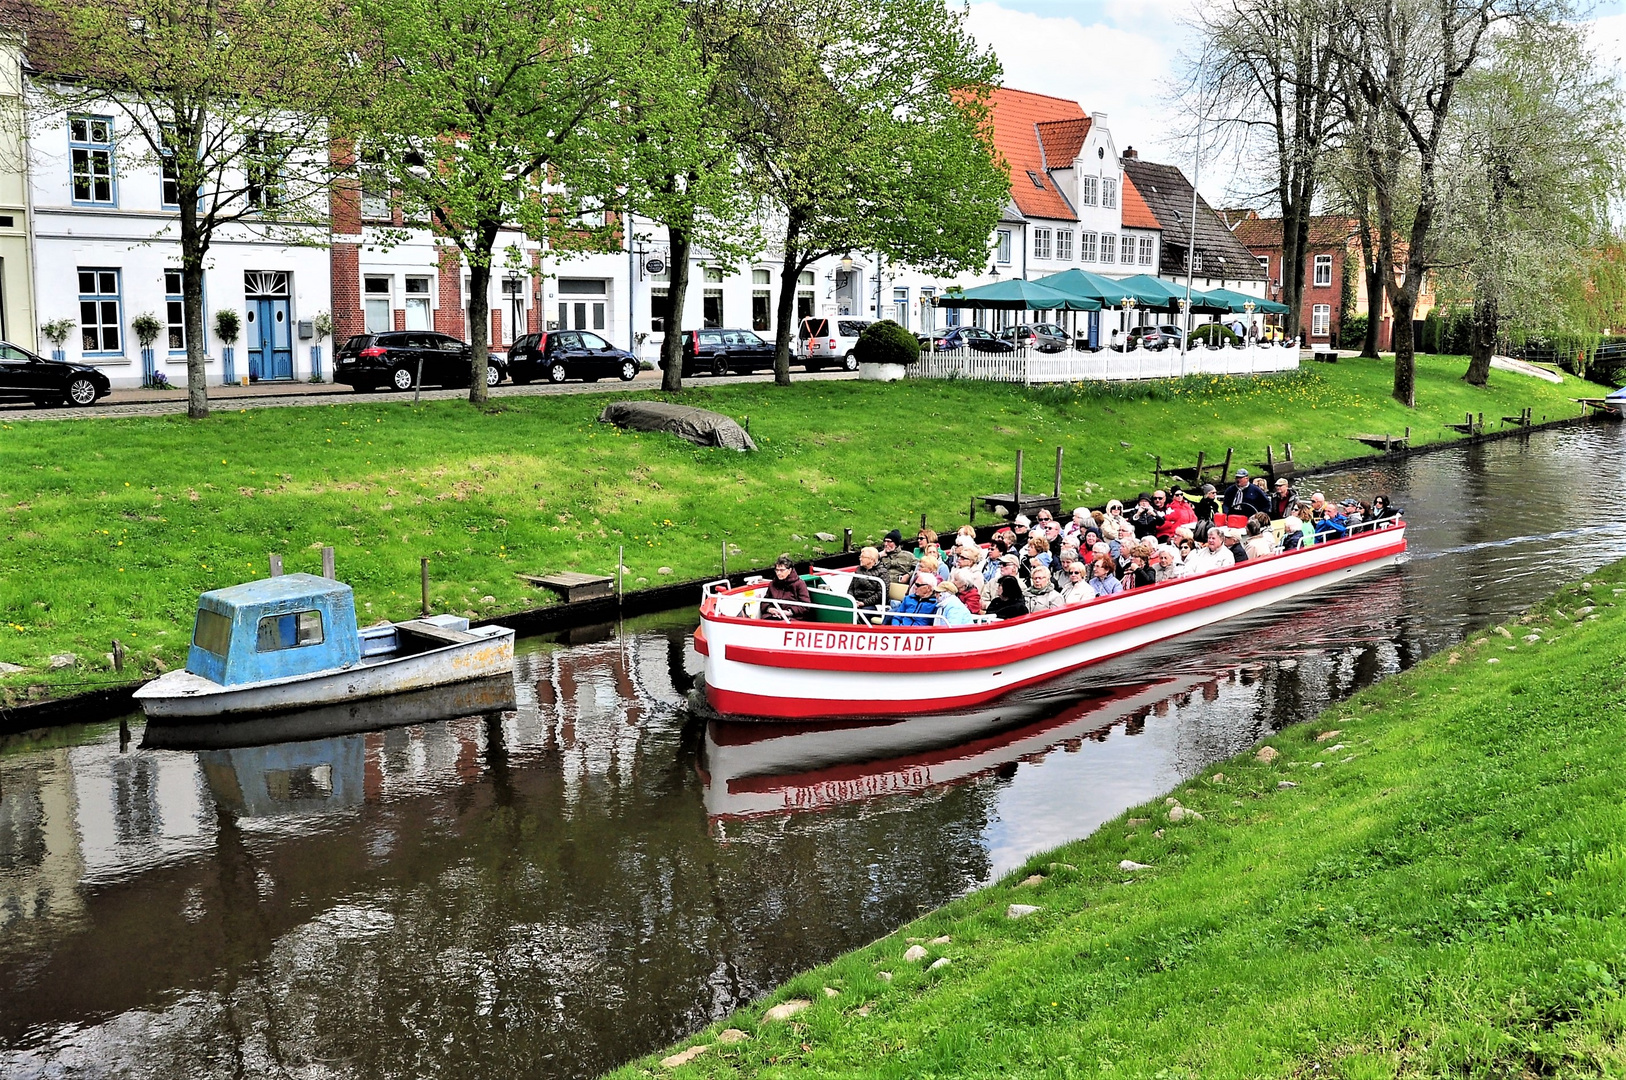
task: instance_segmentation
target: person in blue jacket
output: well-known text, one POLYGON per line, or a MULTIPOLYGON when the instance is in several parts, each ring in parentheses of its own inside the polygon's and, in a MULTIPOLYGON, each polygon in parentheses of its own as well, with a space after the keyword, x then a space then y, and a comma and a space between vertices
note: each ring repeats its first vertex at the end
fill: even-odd
POLYGON ((931 626, 938 620, 929 617, 936 614, 938 607, 934 594, 936 579, 928 574, 917 574, 913 580, 909 594, 894 603, 885 621, 885 625, 900 626, 931 626))
POLYGON ((1315 543, 1321 543, 1348 537, 1348 527, 1345 517, 1330 503, 1323 507, 1320 520, 1315 524, 1315 543))

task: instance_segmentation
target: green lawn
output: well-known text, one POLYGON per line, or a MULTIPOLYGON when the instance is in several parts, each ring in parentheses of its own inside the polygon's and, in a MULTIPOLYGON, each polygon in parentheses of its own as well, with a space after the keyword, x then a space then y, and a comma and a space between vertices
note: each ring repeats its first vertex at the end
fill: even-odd
POLYGON ((1626 773, 1619 756, 1626 719, 1626 564, 1616 564, 1499 631, 1488 632, 1364 693, 1171 791, 1169 796, 1201 816, 1176 822, 1161 798, 885 938, 808 974, 683 1044, 708 1048, 691 1063, 671 1071, 649 1058, 613 1076, 734 1077, 1510 1077, 1626 1076, 1626 773), (810 1004, 788 1022, 764 1020, 767 1006, 797 1000, 810 1004), (911 942, 927 942, 924 961, 902 959, 911 942), (1011 903, 1040 909, 1016 921, 1006 917, 1011 903), (717 1042, 730 1026, 750 1039, 717 1042))
POLYGON ((0 420, 0 660, 27 669, 0 679, 0 693, 12 700, 116 681, 104 657, 116 637, 141 672, 182 663, 198 593, 265 575, 268 552, 282 553, 286 570, 319 570, 321 545, 336 546, 340 576, 355 586, 364 620, 411 616, 418 608, 418 558, 431 557, 435 609, 491 616, 547 601, 513 574, 571 569, 611 573, 618 544, 626 544, 631 587, 716 573, 724 541, 734 568, 765 565, 779 552, 813 553, 816 531, 876 538, 894 525, 911 530, 924 512, 939 526, 963 524, 971 495, 1009 488, 1015 449, 1028 450, 1028 490, 1049 490, 1055 445, 1066 446, 1065 501, 1093 504, 1146 487, 1155 453, 1171 464, 1236 447, 1241 461, 1263 461, 1265 444, 1292 441, 1302 464, 1366 452, 1348 433, 1412 430, 1416 442, 1455 438, 1443 425, 1470 410, 1494 418, 1531 406, 1538 418, 1576 415, 1570 397, 1599 391, 1574 379, 1561 386, 1497 372, 1488 391, 1461 384, 1462 360, 1420 358, 1415 412, 1389 400, 1390 361, 1347 361, 1288 376, 1034 390, 971 382, 907 383, 807 382, 783 391, 761 385, 700 386, 683 400, 748 419, 762 450, 753 456, 695 448, 667 436, 623 434, 594 422, 605 399, 596 395, 508 398, 487 414, 456 401, 224 411, 199 424, 177 417, 48 422, 0 420), (50 672, 49 658, 76 652, 79 665, 50 672))

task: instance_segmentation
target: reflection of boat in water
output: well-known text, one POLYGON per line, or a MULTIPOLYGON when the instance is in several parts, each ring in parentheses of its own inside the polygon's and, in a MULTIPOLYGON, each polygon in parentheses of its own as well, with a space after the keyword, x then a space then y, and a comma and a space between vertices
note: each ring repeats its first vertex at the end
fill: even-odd
POLYGON ((745 719, 886 718, 976 707, 1073 670, 1101 663, 1395 563, 1406 552, 1405 523, 1396 517, 1347 538, 1074 605, 1002 621, 979 621, 963 626, 926 625, 872 626, 860 617, 850 596, 851 571, 822 571, 809 585, 813 603, 805 619, 788 623, 760 617, 763 585, 713 589, 702 600, 695 647, 705 656, 705 695, 716 712, 745 719))
POLYGON ((708 814, 715 819, 818 810, 879 797, 916 793, 986 775, 1064 743, 1102 735, 1117 724, 1136 721, 1164 701, 1195 688, 1204 678, 1189 676, 1106 688, 1059 710, 1055 698, 1034 697, 993 708, 887 722, 803 725, 767 725, 714 720, 707 725, 702 773, 708 814))
POLYGON ((143 737, 142 748, 197 750, 255 746, 379 730, 397 726, 421 724, 513 709, 515 693, 512 677, 505 675, 386 697, 354 701, 273 716, 208 722, 148 720, 143 737))

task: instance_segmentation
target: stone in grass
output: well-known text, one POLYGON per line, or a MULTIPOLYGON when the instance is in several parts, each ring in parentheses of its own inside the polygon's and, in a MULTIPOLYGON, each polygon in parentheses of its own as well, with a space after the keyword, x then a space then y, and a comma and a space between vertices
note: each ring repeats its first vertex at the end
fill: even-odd
POLYGON ((1290 789, 1298 787, 1297 783, 1290 781, 1284 780, 1278 782, 1277 786, 1278 790, 1290 789))
POLYGON ((1328 742, 1342 734, 1342 730, 1331 730, 1320 733, 1316 737, 1315 742, 1328 742))
POLYGON ((657 574, 662 575, 669 575, 673 572, 671 567, 663 566, 657 569, 657 574))
POLYGON ((1160 828, 1153 832, 1153 837, 1161 839, 1164 835, 1164 830, 1160 828))
POLYGON ((941 957, 934 961, 927 969, 929 971, 937 970, 950 964, 951 960, 946 957, 941 957))
POLYGON ((1329 754, 1333 752, 1347 748, 1347 744, 1340 743, 1336 743, 1327 747, 1320 752, 1323 754, 1329 754))
POLYGON ((833 998, 839 996, 840 991, 834 988, 826 986, 822 989, 827 998, 833 998))
POLYGON ((912 945, 903 955, 903 960, 907 962, 918 962, 924 959, 928 954, 927 950, 922 946, 918 945, 912 945))
POLYGON ((1584 606, 1576 609, 1575 614, 1575 618, 1583 618, 1592 614, 1595 609, 1591 606, 1584 606))
POLYGON ((935 946, 945 945, 951 943, 951 937, 948 935, 941 935, 931 939, 927 944, 935 946))
POLYGON ((1178 799, 1173 797, 1165 798, 1165 806, 1177 807, 1181 805, 1178 799))
POLYGON ((496 602, 496 598, 492 595, 486 595, 481 597, 481 604, 493 604, 496 602))
POLYGON ((1126 823, 1131 827, 1136 827, 1150 823, 1150 818, 1139 817, 1135 818, 1129 818, 1126 823))
POLYGON ((722 1045, 733 1045, 747 1041, 751 1038, 748 1033, 740 1029, 730 1028, 720 1032, 715 1042, 722 1045))
POLYGON ((824 532, 817 532, 813 535, 820 541, 826 543, 834 542, 837 538, 835 534, 824 532))
POLYGON ((860 1006, 855 1012, 856 1015, 860 1017, 869 1017, 871 1010, 870 1006, 860 1006))
POLYGON ((1048 869, 1053 872, 1062 871, 1077 872, 1077 867, 1071 864, 1056 862, 1048 863, 1048 869))
POLYGON ((887 971, 877 971, 877 977, 884 982, 891 982, 893 978, 892 973, 887 971))
POLYGON ((1177 822, 1189 820, 1196 821, 1205 820, 1199 812, 1178 805, 1170 809, 1168 816, 1171 822, 1177 822))
POLYGON ((1505 626, 1498 626, 1494 628, 1493 632, 1505 638, 1511 639, 1513 635, 1505 626))
POLYGON ((60 670, 73 667, 78 663, 78 656, 70 651, 62 654, 55 654, 49 657, 49 669, 54 670, 60 670))
POLYGON ((1016 904, 1012 904, 1007 907, 1006 916, 1009 919, 1020 919, 1038 912, 1042 909, 1036 905, 1016 904))
POLYGON ((0 676, 16 674, 24 672, 28 669, 19 665, 4 662, 0 662, 0 676))
POLYGON ((1046 879, 1043 875, 1035 874, 1026 878, 1019 883, 1019 887, 1033 887, 1042 884, 1046 879))
POLYGON ((1224 784, 1226 781, 1226 775, 1222 772, 1217 772, 1210 778, 1210 782, 1216 784, 1224 784))
POLYGON ((786 1020, 811 1006, 811 1001, 804 999, 792 999, 773 1007, 766 1011, 763 1017, 763 1022, 772 1022, 786 1020))
POLYGON ((1488 644, 1488 639, 1483 637, 1476 639, 1470 644, 1476 647, 1488 644))
POLYGON ((674 1069, 690 1062, 708 1050, 710 1045, 700 1044, 688 1048, 678 1053, 661 1059, 660 1063, 663 1068, 674 1069))
POLYGON ((1118 868, 1122 871, 1135 871, 1152 869, 1152 865, 1140 863, 1129 859, 1124 859, 1118 864, 1118 868))
POLYGON ((1272 763, 1280 757, 1280 752, 1275 748, 1267 745, 1259 749, 1255 755, 1256 760, 1266 764, 1272 763))
POLYGON ((1500 662, 1499 658, 1492 657, 1486 660, 1487 664, 1496 664, 1500 662))

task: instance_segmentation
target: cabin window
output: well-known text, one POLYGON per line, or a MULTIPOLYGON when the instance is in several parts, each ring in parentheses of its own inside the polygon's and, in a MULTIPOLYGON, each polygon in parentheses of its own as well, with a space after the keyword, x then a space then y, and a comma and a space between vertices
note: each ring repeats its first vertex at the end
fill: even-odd
POLYGON ((321 613, 312 609, 295 613, 267 616, 259 620, 257 636, 257 652, 268 652, 319 644, 324 640, 321 613))
POLYGON ((230 641, 232 624, 230 619, 212 610, 200 609, 197 614, 193 642, 195 646, 215 655, 223 657, 227 655, 230 641))

